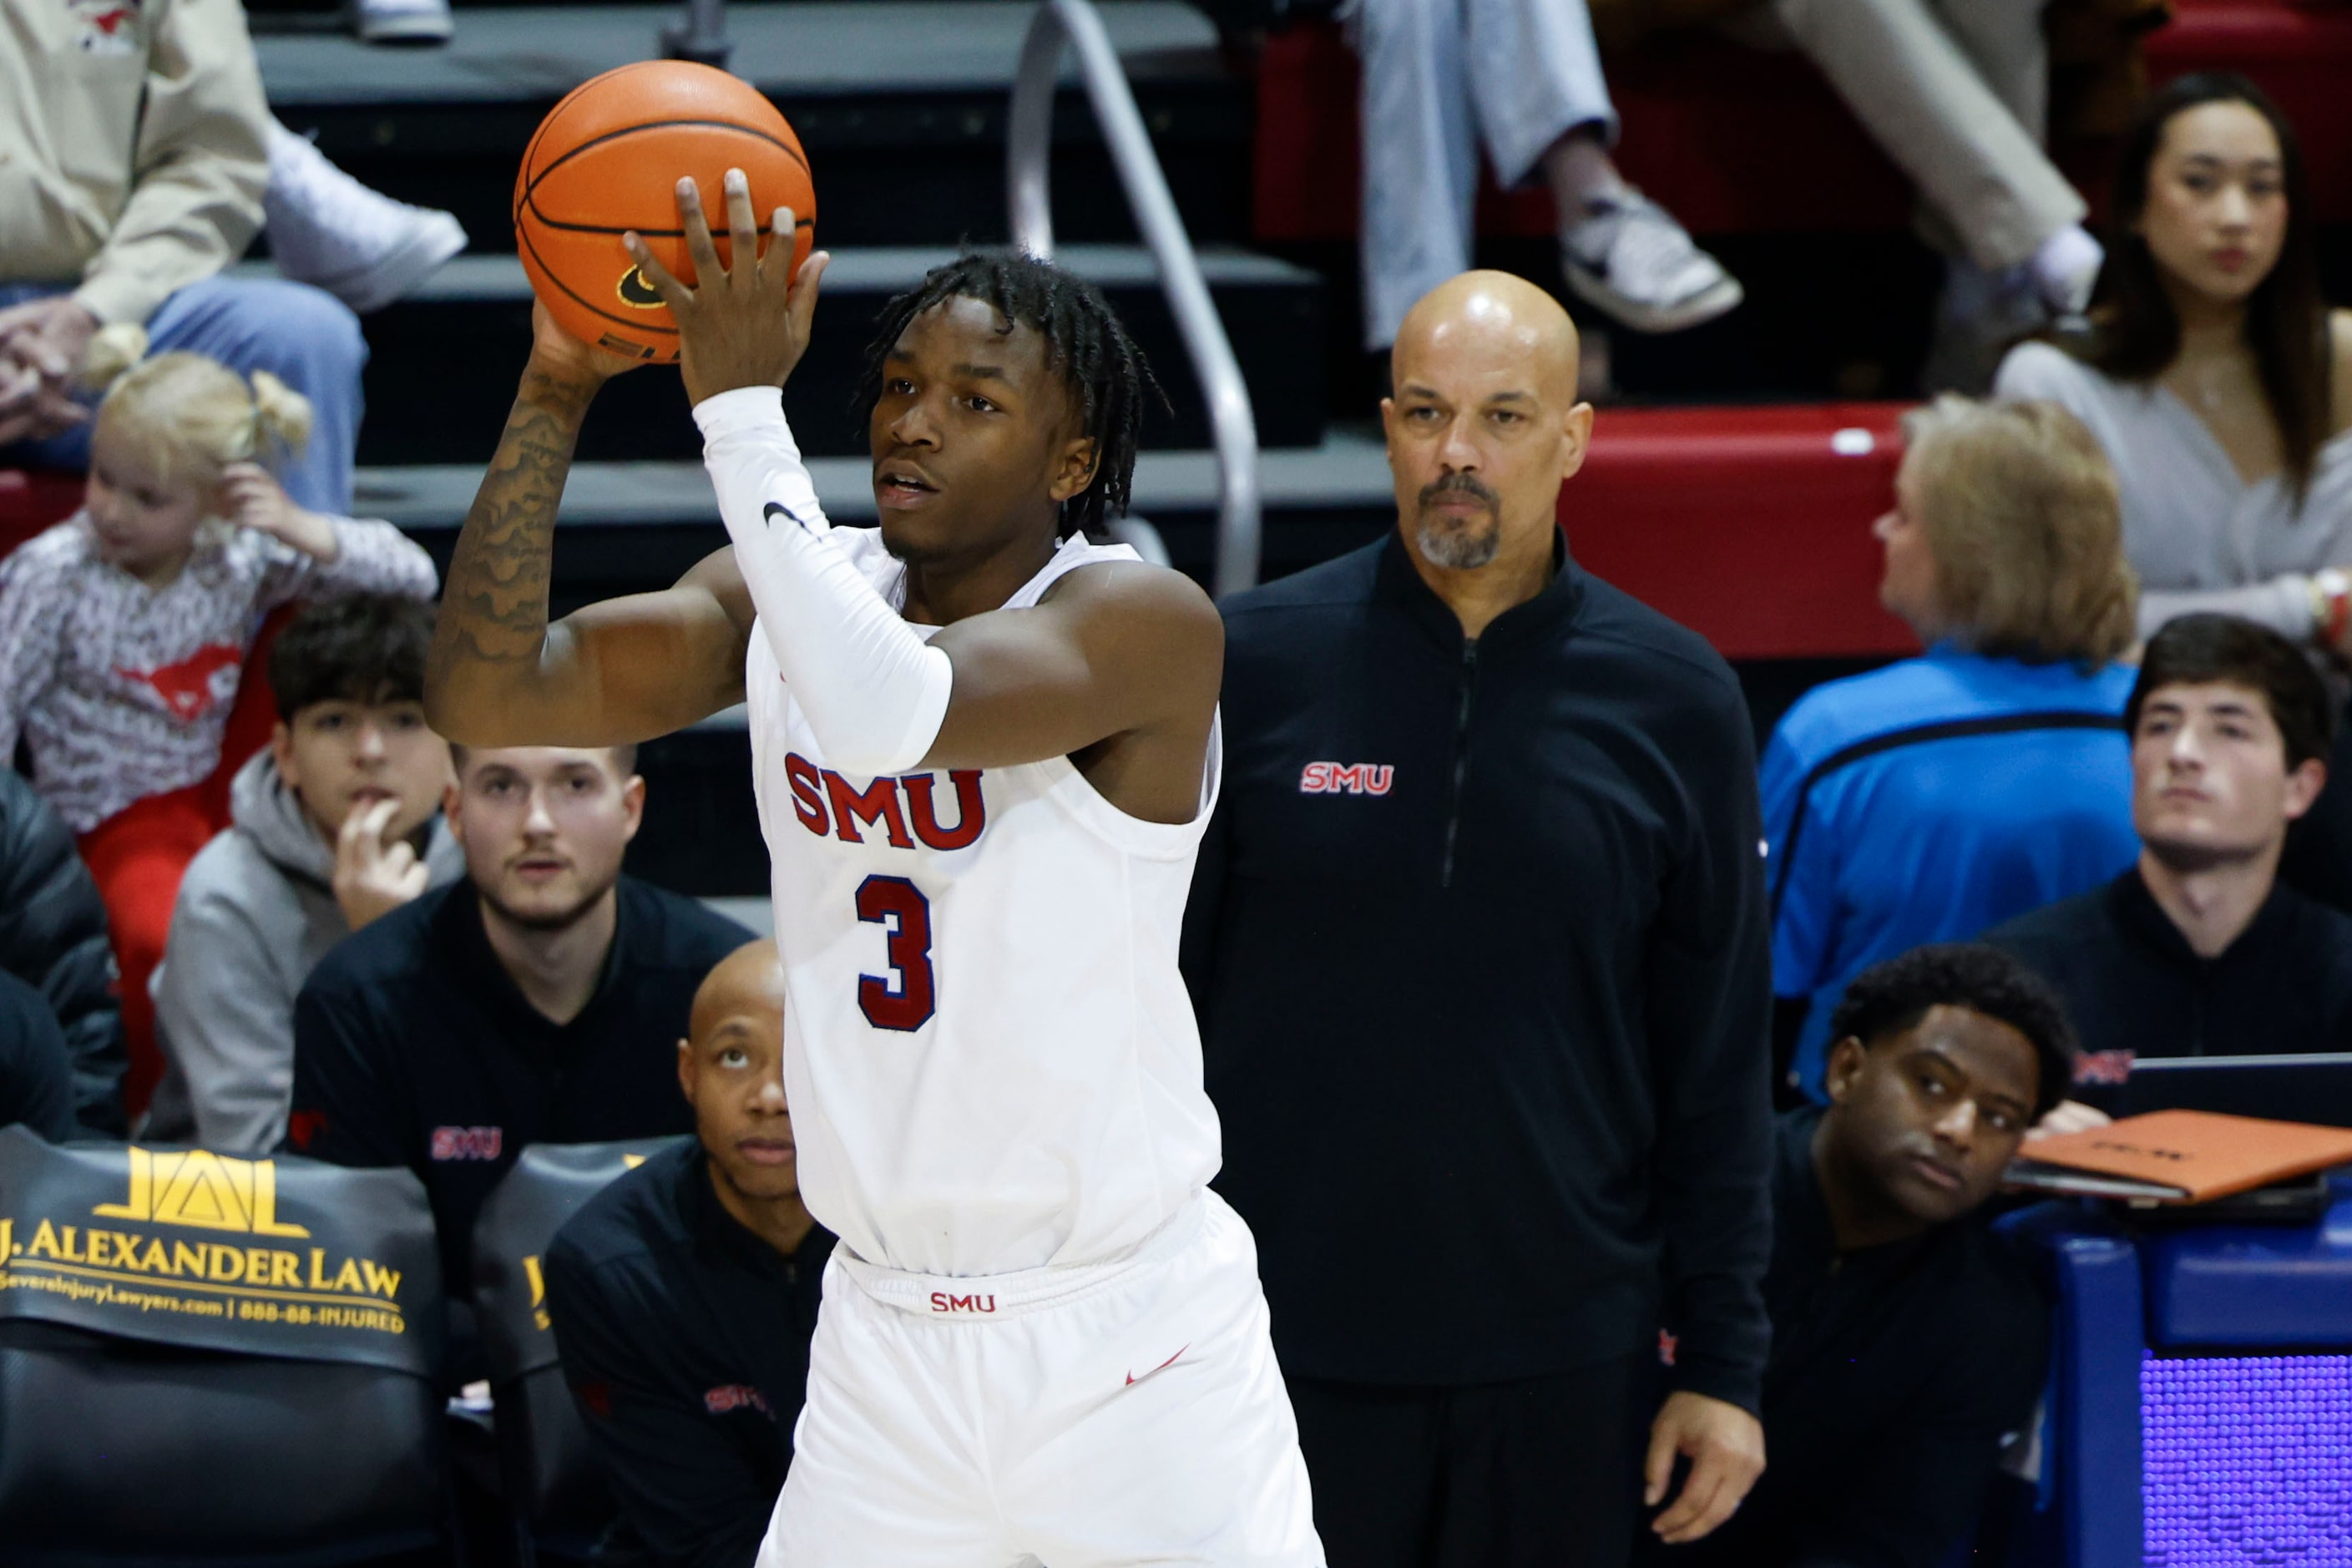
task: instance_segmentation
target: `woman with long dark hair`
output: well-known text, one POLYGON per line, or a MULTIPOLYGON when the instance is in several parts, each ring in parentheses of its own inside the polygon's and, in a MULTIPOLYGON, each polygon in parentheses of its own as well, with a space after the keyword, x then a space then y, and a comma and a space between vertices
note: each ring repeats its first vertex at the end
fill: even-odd
POLYGON ((2107 258, 2084 331, 2012 349, 1996 379, 1998 396, 2055 400, 2078 416, 2104 447, 2120 479, 2126 551, 2142 583, 2138 626, 2144 636, 2177 615, 2205 609, 2243 616, 2334 653, 2352 652, 2352 312, 2331 311, 2322 297, 2300 151, 2292 129, 2261 89, 2234 73, 2201 73, 2177 79, 2151 96, 2126 141, 2115 184, 2107 258))

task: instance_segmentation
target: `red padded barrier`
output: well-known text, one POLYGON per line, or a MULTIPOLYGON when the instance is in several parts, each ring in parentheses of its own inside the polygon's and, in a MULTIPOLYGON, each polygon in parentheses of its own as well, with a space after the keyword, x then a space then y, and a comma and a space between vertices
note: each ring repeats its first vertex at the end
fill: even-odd
MULTIPOLYGON (((1609 59, 1611 90, 1624 126, 1619 158, 1627 175, 1700 234, 1847 232, 1899 227, 1909 220, 1909 186, 1805 60, 1699 37, 1609 59)), ((2200 68, 2241 69, 2273 94, 2297 128, 2309 159, 2311 187, 2323 222, 2352 217, 2352 10, 2228 0, 2194 1, 2145 43, 2150 77, 2158 81, 2200 68)), ((1257 79, 1258 132, 1254 147, 1254 232, 1261 242, 1352 239, 1358 229, 1357 62, 1334 25, 1309 22, 1267 38, 1257 79)), ((1477 218, 1481 233, 1542 237, 1553 229, 1549 195, 1540 191, 1497 192, 1487 188, 1477 218)), ((2089 144, 2058 149, 2059 163, 2085 188, 2104 183, 2107 150, 2089 144)))
POLYGON ((1892 656, 1917 651, 1916 637, 1876 603, 1882 555, 1869 524, 1891 505, 1905 404, 1874 403, 1743 407, 1601 410, 1585 467, 1563 489, 1559 513, 1578 559, 1588 568, 1706 637, 1725 656, 1735 659, 1892 656))
POLYGON ((0 555, 4 555, 45 529, 72 514, 80 506, 85 484, 82 474, 45 470, 22 470, 0 468, 0 555))

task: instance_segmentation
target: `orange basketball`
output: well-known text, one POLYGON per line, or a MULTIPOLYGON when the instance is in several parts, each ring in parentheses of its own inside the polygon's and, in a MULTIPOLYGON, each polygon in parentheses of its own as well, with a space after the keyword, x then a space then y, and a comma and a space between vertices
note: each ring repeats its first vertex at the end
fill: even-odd
POLYGON ((722 263, 730 260, 722 177, 730 167, 745 171, 763 244, 776 207, 791 206, 800 223, 793 265, 804 261, 814 245, 814 196, 807 160, 793 131, 772 103, 753 87, 718 68, 665 59, 625 66, 591 79, 561 100, 538 128, 526 151, 514 192, 518 251, 535 291, 566 331, 608 351, 669 363, 679 356, 673 314, 638 273, 620 241, 625 231, 637 231, 661 262, 684 282, 695 281, 677 207, 674 184, 683 175, 696 179, 722 263))

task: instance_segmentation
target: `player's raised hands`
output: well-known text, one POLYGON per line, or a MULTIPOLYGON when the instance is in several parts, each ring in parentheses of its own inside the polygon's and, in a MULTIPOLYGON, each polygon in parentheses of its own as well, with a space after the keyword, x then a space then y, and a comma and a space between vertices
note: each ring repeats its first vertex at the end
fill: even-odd
POLYGON ((782 384, 806 348, 819 283, 829 257, 817 251, 793 275, 797 221, 791 207, 775 209, 766 252, 761 254, 749 182, 740 170, 730 170, 725 177, 726 218, 730 246, 730 265, 721 266, 698 188, 690 178, 678 181, 677 200, 688 252, 695 266, 697 283, 689 288, 665 268, 637 233, 625 234, 624 243, 643 277, 660 294, 679 327, 681 372, 690 400, 698 404, 719 393, 745 386, 782 384))

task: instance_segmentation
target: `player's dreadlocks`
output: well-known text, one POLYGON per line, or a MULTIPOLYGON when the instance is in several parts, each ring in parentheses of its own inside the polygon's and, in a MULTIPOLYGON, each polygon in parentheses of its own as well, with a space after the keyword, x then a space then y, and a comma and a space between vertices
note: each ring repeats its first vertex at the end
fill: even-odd
POLYGON ((1166 402, 1143 357, 1102 294, 1093 284, 1045 260, 1011 249, 972 251, 929 272, 919 285, 886 305, 867 355, 859 395, 862 406, 871 407, 882 386, 885 357, 917 316, 955 297, 988 302, 1008 324, 1025 323, 1044 336, 1049 366, 1059 373, 1078 405, 1083 434, 1096 442, 1097 469, 1087 488, 1063 503, 1059 532, 1098 533, 1108 521, 1128 510, 1145 396, 1166 402))

